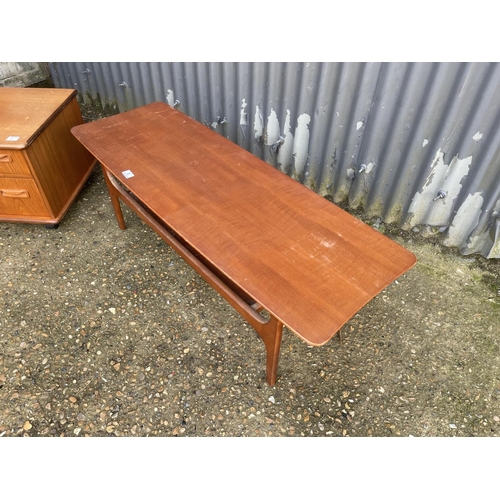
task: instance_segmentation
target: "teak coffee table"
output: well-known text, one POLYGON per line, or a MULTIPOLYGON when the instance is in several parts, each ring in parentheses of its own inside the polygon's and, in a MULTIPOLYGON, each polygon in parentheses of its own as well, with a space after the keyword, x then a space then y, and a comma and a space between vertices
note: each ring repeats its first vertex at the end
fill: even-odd
POLYGON ((230 303, 257 332, 264 342, 267 354, 266 381, 273 386, 276 380, 283 325, 311 345, 322 346, 361 308, 389 284, 415 264, 415 255, 338 207, 217 133, 164 103, 156 102, 124 113, 72 128, 72 133, 101 163, 119 226, 126 229, 119 201, 124 202, 230 303), (267 310, 269 320, 259 313, 267 310))

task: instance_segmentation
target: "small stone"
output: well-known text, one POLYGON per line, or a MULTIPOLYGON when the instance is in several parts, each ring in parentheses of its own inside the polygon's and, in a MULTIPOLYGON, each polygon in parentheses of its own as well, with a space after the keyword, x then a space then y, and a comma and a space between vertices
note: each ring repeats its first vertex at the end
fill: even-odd
POLYGON ((69 400, 71 403, 75 403, 77 402, 77 398, 73 396, 71 396, 70 395, 69 400))
POLYGON ((117 363, 113 366, 116 371, 119 371, 120 369, 120 365, 121 367, 120 363, 117 363))
POLYGON ((275 400, 274 396, 270 396, 268 399, 268 401, 269 401, 274 404, 275 402, 275 400))
POLYGON ((112 307, 108 309, 114 316, 116 313, 116 309, 112 307))
POLYGON ((455 429, 458 427, 454 424, 449 424, 449 426, 451 429, 455 429))
POLYGON ((189 353, 190 349, 188 348, 186 348, 182 351, 186 354, 189 353))
POLYGON ((108 425, 106 428, 106 432, 111 433, 113 433, 115 429, 114 425, 108 425))
POLYGON ((26 421, 23 426, 23 429, 26 431, 30 430, 32 428, 32 424, 28 421, 26 421))
POLYGON ((73 432, 74 432, 74 434, 78 436, 81 431, 81 429, 82 428, 78 427, 76 428, 75 428, 73 432))
POLYGON ((500 417, 499 417, 495 415, 493 418, 494 421, 498 422, 500 421, 500 417))

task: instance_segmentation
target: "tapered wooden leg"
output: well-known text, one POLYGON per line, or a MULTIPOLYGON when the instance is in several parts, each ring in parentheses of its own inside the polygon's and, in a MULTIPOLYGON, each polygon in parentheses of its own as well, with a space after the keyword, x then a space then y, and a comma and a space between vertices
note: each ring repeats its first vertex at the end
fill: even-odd
POLYGON ((283 324, 278 320, 272 316, 267 323, 258 326, 257 331, 264 342, 266 349, 267 356, 266 363, 266 381, 271 386, 275 385, 277 378, 277 371, 281 344, 283 324))
POLYGON ((106 182, 117 221, 119 226, 123 231, 126 227, 117 191, 110 179, 106 170, 102 165, 103 174, 106 182))

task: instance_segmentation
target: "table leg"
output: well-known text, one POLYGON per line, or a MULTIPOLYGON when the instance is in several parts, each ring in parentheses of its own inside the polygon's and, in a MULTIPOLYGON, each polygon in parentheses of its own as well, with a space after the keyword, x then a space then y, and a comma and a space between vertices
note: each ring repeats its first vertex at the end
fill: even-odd
POLYGON ((272 315, 268 322, 264 324, 252 324, 252 325, 264 342, 266 349, 267 356, 266 363, 266 381, 271 386, 275 385, 277 378, 277 372, 282 336, 283 324, 272 315))
POLYGON ((106 182, 117 221, 119 226, 122 230, 126 229, 125 221, 124 220, 122 211, 117 190, 113 184, 105 167, 103 165, 102 168, 103 174, 106 182))

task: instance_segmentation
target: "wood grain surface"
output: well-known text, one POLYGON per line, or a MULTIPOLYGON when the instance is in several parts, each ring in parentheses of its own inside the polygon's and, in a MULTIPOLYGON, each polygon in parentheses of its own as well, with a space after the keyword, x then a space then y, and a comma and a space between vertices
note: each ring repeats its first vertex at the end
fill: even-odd
POLYGON ((343 324, 384 288, 417 262, 413 254, 343 210, 220 135, 164 103, 153 103, 125 113, 73 128, 72 132, 107 169, 154 213, 217 268, 302 339, 312 345, 322 345, 332 337, 343 324), (129 170, 134 174, 129 179, 122 173, 129 170))
POLYGON ((0 149, 25 149, 38 137, 63 107, 68 104, 76 94, 76 89, 50 89, 3 87, 0 90, 0 149))

